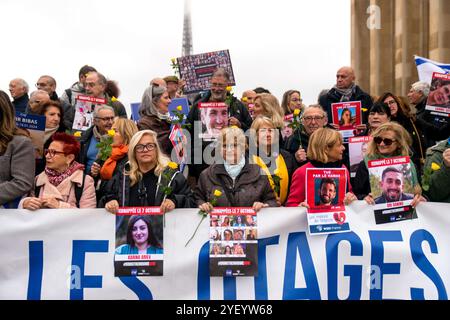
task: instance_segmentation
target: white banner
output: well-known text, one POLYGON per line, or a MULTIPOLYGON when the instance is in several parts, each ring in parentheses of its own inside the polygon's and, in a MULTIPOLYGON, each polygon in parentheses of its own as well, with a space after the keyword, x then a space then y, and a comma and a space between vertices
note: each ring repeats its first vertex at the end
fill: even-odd
POLYGON ((259 233, 259 276, 235 278, 209 277, 209 230, 208 219, 204 220, 195 237, 186 248, 185 245, 201 218, 195 209, 176 210, 167 214, 164 232, 164 276, 114 278, 115 217, 102 209, 88 210, 42 210, 35 212, 24 210, 0 210, 0 299, 231 299, 447 299, 446 288, 450 288, 450 232, 450 204, 422 203, 417 207, 418 219, 376 226, 372 208, 363 202, 356 202, 347 208, 352 232, 310 237, 308 233, 305 208, 267 208, 258 213, 259 233))

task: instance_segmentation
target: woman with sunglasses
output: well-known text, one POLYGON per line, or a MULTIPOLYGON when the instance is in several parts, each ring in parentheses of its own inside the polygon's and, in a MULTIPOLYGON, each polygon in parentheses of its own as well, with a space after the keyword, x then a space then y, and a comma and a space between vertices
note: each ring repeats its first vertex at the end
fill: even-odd
POLYGON ((169 167, 170 160, 163 154, 157 141, 157 133, 151 130, 143 130, 136 133, 131 139, 128 148, 128 163, 114 175, 108 186, 106 193, 106 203, 105 208, 110 212, 116 214, 119 207, 136 206, 159 206, 162 212, 167 212, 177 208, 188 208, 193 207, 193 202, 192 193, 183 175, 178 171, 169 167), (164 192, 165 187, 171 188, 170 193, 166 195, 164 192))
POLYGON ((50 208, 55 209, 60 208, 96 208, 96 197, 93 178, 84 174, 84 165, 75 161, 80 151, 80 143, 73 136, 62 132, 58 132, 53 134, 49 148, 45 150, 46 164, 45 170, 35 178, 35 187, 30 196, 21 200, 19 207, 31 210, 35 210, 43 208, 50 208), (81 188, 80 198, 78 202, 76 188, 81 188))
MULTIPOLYGON (((375 204, 374 198, 372 197, 370 185, 370 180, 368 168, 368 161, 373 160, 402 156, 409 156, 409 146, 411 143, 411 139, 407 131, 400 125, 394 122, 389 122, 378 127, 372 134, 373 139, 369 144, 368 150, 366 155, 359 165, 353 185, 353 189, 359 200, 363 199, 369 204, 375 204)), ((413 206, 417 205, 420 201, 426 201, 426 199, 421 196, 421 189, 418 180, 417 172, 414 163, 411 161, 411 173, 412 179, 411 183, 414 187, 415 193, 413 201, 411 205, 413 206)))

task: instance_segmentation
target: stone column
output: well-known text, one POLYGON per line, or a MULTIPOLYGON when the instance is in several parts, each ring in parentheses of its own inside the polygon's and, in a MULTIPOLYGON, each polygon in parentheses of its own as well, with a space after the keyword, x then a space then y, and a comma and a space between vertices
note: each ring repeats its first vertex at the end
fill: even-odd
POLYGON ((367 20, 369 16, 366 11, 370 5, 370 0, 352 0, 351 3, 351 64, 355 71, 356 78, 356 82, 362 89, 366 91, 370 90, 370 31, 367 25, 367 20))
POLYGON ((450 63, 450 1, 446 0, 430 0, 430 27, 429 50, 429 57, 430 59, 445 63, 450 63))

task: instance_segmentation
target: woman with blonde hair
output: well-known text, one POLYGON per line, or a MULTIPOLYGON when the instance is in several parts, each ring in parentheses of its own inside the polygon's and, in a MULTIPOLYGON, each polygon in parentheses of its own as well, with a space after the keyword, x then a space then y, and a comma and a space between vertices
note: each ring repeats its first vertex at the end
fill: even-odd
POLYGON ((306 172, 308 168, 333 169, 343 168, 346 170, 347 180, 347 188, 344 203, 347 205, 356 199, 356 197, 352 192, 352 188, 350 182, 350 174, 345 166, 342 162, 343 155, 345 148, 343 144, 343 140, 341 134, 335 130, 327 128, 320 128, 315 131, 311 135, 307 152, 308 163, 296 170, 292 178, 292 182, 289 196, 285 207, 304 206, 309 208, 309 204, 306 201, 306 172))
POLYGON ((284 115, 288 115, 292 114, 295 110, 296 109, 300 109, 301 113, 302 112, 306 109, 306 107, 302 102, 301 94, 300 91, 296 90, 287 90, 283 95, 282 104, 281 102, 281 107, 284 112, 284 115))
POLYGON ((258 116, 264 116, 271 119, 274 124, 277 128, 283 128, 284 124, 284 113, 279 103, 277 98, 271 94, 266 93, 256 94, 256 96, 254 99, 254 104, 253 113, 255 118, 258 116))
POLYGON ((162 212, 170 211, 176 208, 189 208, 193 206, 192 197, 192 193, 184 177, 178 169, 177 164, 170 162, 169 158, 162 152, 157 140, 157 133, 151 130, 143 130, 136 133, 132 138, 129 144, 128 157, 129 161, 123 168, 116 173, 107 188, 105 208, 112 213, 116 213, 119 207, 136 206, 160 206, 162 212), (165 191, 170 188, 170 192, 165 193, 165 191))
MULTIPOLYGON (((378 127, 372 134, 372 138, 373 138, 369 144, 367 154, 361 162, 358 168, 354 181, 354 189, 355 193, 360 200, 364 199, 369 204, 376 204, 371 194, 370 181, 368 169, 368 161, 373 160, 402 156, 410 156, 410 151, 409 147, 411 143, 411 138, 408 132, 399 124, 395 122, 388 122, 378 127)), ((421 196, 421 189, 418 180, 417 172, 414 163, 410 160, 411 168, 411 175, 412 179, 411 183, 414 188, 415 194, 414 199, 411 205, 413 206, 417 205, 420 201, 426 201, 426 199, 421 196)))
POLYGON ((257 150, 252 151, 250 161, 257 164, 261 169, 264 175, 268 177, 270 184, 280 205, 283 205, 287 199, 291 182, 291 178, 294 172, 297 168, 297 164, 293 156, 287 151, 281 148, 279 141, 280 132, 271 119, 263 116, 259 116, 253 121, 251 129, 252 138, 255 143, 250 145, 257 145, 257 150))
POLYGON ((216 162, 202 172, 195 190, 195 199, 200 209, 206 212, 210 212, 213 208, 211 201, 213 199, 215 190, 221 191, 221 196, 217 198, 217 206, 222 207, 252 207, 256 211, 269 206, 276 207, 277 205, 273 191, 266 176, 261 175, 259 166, 249 163, 245 156, 246 146, 246 138, 242 129, 235 127, 231 127, 222 129, 217 141, 218 143, 216 150, 216 162))

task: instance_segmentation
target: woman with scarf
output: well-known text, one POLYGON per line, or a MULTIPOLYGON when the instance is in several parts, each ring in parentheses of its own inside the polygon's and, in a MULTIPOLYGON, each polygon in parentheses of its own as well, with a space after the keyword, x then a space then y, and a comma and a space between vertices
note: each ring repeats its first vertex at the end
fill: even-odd
POLYGON ((105 208, 110 212, 116 214, 119 207, 136 206, 158 206, 164 213, 172 210, 176 208, 191 208, 193 205, 192 192, 181 172, 177 170, 176 164, 172 163, 162 152, 157 140, 157 136, 156 132, 149 130, 143 130, 136 133, 132 138, 129 144, 128 151, 128 163, 119 170, 116 173, 108 185, 105 198, 106 203, 105 208))
MULTIPOLYGON (((368 168, 368 163, 370 160, 374 160, 402 156, 409 156, 409 146, 411 143, 411 138, 406 130, 400 125, 394 122, 389 122, 378 127, 372 134, 372 138, 373 138, 369 144, 368 150, 366 155, 359 165, 353 185, 355 193, 360 200, 364 199, 369 204, 375 204, 374 198, 372 197, 370 184, 370 180, 368 168)), ((411 160, 411 184, 415 189, 414 199, 411 205, 414 206, 421 201, 426 201, 426 199, 421 196, 421 189, 419 185, 417 173, 414 163, 411 160)))
POLYGON ((276 198, 280 205, 284 205, 287 199, 291 182, 291 178, 294 172, 297 168, 297 163, 291 154, 283 149, 277 143, 279 140, 280 131, 275 126, 272 120, 266 117, 259 116, 252 122, 252 135, 256 135, 254 139, 258 148, 255 152, 252 152, 252 161, 260 167, 262 171, 268 178, 276 198))
POLYGON ((217 159, 216 163, 204 170, 200 175, 197 187, 194 192, 196 202, 200 209, 206 212, 211 212, 213 208, 211 202, 213 198, 217 200, 216 205, 220 207, 252 207, 255 211, 259 211, 262 207, 278 207, 275 196, 268 179, 265 175, 261 175, 259 166, 255 164, 251 164, 245 157, 246 145, 246 138, 243 131, 239 128, 235 127, 231 127, 222 129, 218 138, 218 143, 216 151, 217 159), (220 197, 214 197, 216 189, 222 193, 220 197))
POLYGON ((43 208, 96 208, 96 198, 93 178, 84 174, 84 165, 74 161, 80 151, 80 143, 72 136, 65 133, 58 132, 53 135, 49 148, 45 150, 46 164, 45 170, 36 177, 35 182, 35 190, 32 190, 30 197, 26 197, 21 200, 19 207, 31 210, 35 210, 43 208), (77 199, 77 194, 76 189, 81 187, 80 199, 77 199))
MULTIPOLYGON (((65 132, 66 128, 64 124, 61 120, 63 117, 63 110, 60 102, 58 101, 49 100, 43 104, 40 114, 46 116, 44 139, 44 149, 47 149, 52 141, 51 137, 54 133, 59 132, 65 132)), ((36 175, 44 171, 46 163, 45 156, 41 159, 36 159, 36 175)))
POLYGON ((128 161, 128 146, 134 134, 138 132, 138 129, 136 125, 132 120, 121 118, 115 118, 115 120, 112 129, 115 133, 113 137, 112 150, 110 157, 105 161, 99 172, 101 181, 97 193, 97 198, 99 203, 99 207, 104 207, 103 199, 108 183, 112 178, 128 161))
POLYGON ((306 172, 308 168, 335 169, 345 168, 347 177, 347 188, 344 203, 347 205, 356 200, 356 196, 352 192, 352 188, 350 182, 350 174, 342 161, 344 150, 343 142, 341 134, 335 130, 327 128, 319 128, 311 135, 307 152, 307 158, 311 161, 296 170, 292 178, 292 182, 290 192, 286 203, 286 207, 304 206, 307 207, 310 205, 306 202, 306 172))
POLYGON ((140 119, 137 124, 139 130, 151 130, 157 133, 158 142, 166 156, 170 157, 173 147, 169 137, 171 130, 170 116, 169 115, 168 106, 171 101, 166 87, 162 86, 150 85, 144 92, 139 112, 141 118, 140 119))

